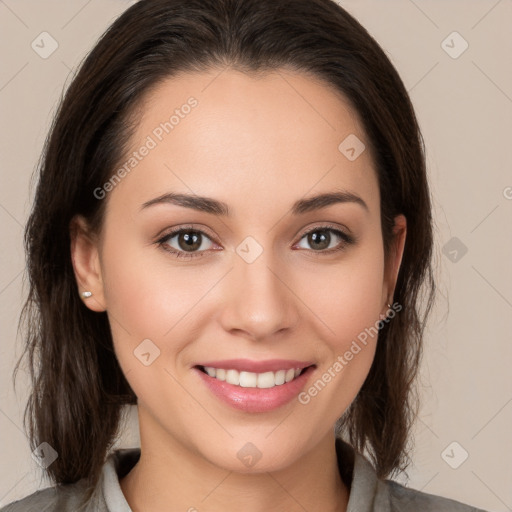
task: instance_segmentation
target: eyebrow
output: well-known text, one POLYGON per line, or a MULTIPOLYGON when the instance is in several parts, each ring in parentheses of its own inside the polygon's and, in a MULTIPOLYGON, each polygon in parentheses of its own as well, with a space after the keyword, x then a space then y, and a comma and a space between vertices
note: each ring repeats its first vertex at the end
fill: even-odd
MULTIPOLYGON (((231 214, 229 207, 226 203, 215 199, 197 195, 178 193, 167 193, 146 202, 142 205, 141 210, 160 204, 172 204, 219 216, 225 216, 229 217, 231 214)), ((293 215, 299 215, 340 203, 353 203, 358 204, 369 212, 369 208, 363 199, 355 194, 347 191, 340 191, 338 192, 323 193, 304 199, 300 199, 293 204, 291 211, 293 215)))

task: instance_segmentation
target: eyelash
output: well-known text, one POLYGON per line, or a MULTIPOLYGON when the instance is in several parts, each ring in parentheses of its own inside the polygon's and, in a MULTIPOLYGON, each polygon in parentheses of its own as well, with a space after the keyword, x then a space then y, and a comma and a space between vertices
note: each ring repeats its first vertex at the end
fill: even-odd
MULTIPOLYGON (((203 235, 210 240, 212 239, 202 230, 191 227, 181 227, 166 234, 157 240, 156 242, 162 249, 178 258, 183 258, 190 259, 204 256, 207 251, 206 250, 189 253, 182 251, 178 251, 169 247, 167 243, 170 239, 183 232, 188 233, 192 232, 194 233, 203 235)), ((309 250, 319 256, 332 254, 344 250, 348 246, 353 244, 356 242, 356 238, 342 231, 337 227, 330 225, 323 225, 321 226, 316 226, 303 234, 299 240, 299 242, 309 234, 319 231, 328 231, 338 236, 342 241, 338 247, 320 251, 309 250)))

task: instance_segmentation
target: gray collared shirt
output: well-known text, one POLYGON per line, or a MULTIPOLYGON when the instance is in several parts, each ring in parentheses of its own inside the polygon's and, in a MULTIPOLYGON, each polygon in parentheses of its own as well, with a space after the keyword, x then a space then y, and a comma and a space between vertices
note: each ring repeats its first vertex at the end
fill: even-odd
MULTIPOLYGON (((425 493, 408 488, 394 481, 379 479, 372 465, 365 457, 354 451, 350 445, 338 438, 336 444, 340 474, 350 491, 347 512, 466 512, 486 512, 480 509, 446 498, 425 493)), ((20 500, 3 507, 0 512, 132 512, 120 487, 119 479, 128 473, 140 458, 140 448, 117 449, 109 455, 102 469, 101 475, 89 501, 82 503, 86 490, 85 480, 62 486, 55 486, 38 491, 20 500)))

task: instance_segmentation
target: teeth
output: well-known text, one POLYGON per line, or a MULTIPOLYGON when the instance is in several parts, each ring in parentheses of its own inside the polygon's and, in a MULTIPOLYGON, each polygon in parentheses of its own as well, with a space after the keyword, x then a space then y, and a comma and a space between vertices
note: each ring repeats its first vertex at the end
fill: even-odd
POLYGON ((257 387, 260 388, 270 388, 276 386, 275 379, 276 381, 274 372, 266 372, 264 373, 257 374, 257 387))
POLYGON ((240 378, 239 385, 242 387, 257 387, 257 385, 258 375, 254 373, 243 371, 241 372, 240 373, 240 378))
POLYGON ((233 385, 250 388, 270 388, 290 382, 300 375, 302 369, 298 368, 296 369, 280 370, 273 372, 256 373, 244 371, 239 371, 232 369, 218 369, 211 367, 204 367, 205 372, 210 376, 233 385))
MULTIPOLYGON (((226 371, 226 382, 233 385, 240 385, 240 373, 236 370, 231 369, 226 371)), ((214 370, 216 369, 211 368, 214 370)))
POLYGON ((276 372, 275 373, 275 385, 281 385, 285 383, 285 379, 286 371, 284 370, 280 370, 276 372))

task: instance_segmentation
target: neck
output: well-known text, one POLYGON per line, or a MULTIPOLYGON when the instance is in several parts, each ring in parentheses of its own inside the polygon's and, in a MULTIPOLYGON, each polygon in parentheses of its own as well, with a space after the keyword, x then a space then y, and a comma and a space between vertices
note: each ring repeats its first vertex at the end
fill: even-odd
POLYGON ((141 456, 134 468, 120 481, 121 488, 133 512, 178 510, 197 512, 206 509, 210 512, 244 510, 248 512, 269 512, 286 510, 290 512, 320 512, 346 512, 349 492, 339 473, 334 434, 330 433, 309 452, 301 456, 291 465, 281 470, 256 473, 239 473, 218 467, 191 450, 168 438, 165 443, 155 442, 155 435, 145 435, 141 427, 141 456))

